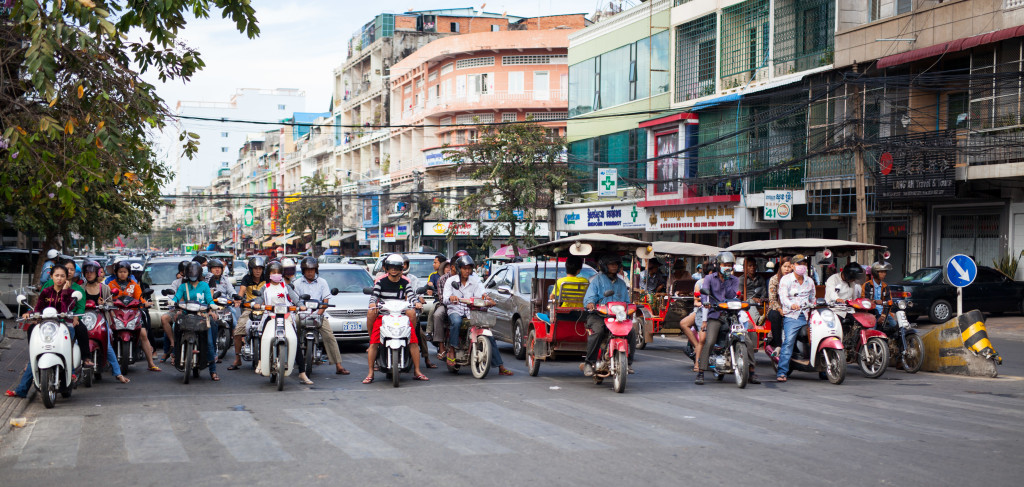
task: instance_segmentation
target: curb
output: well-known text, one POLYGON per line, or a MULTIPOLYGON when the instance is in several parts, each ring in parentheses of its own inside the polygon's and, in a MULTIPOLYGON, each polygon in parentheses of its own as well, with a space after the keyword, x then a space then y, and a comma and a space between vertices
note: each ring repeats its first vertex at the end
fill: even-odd
POLYGON ((23 414, 26 409, 36 396, 36 392, 33 386, 30 390, 28 397, 24 399, 16 397, 3 397, 0 401, 0 441, 11 429, 10 420, 23 414))
POLYGON ((971 330, 970 338, 972 334, 979 334, 979 339, 976 344, 984 334, 984 316, 979 312, 973 311, 934 327, 926 332, 922 330, 921 337, 925 347, 925 359, 921 370, 946 374, 980 377, 997 377, 998 371, 994 361, 978 354, 967 347, 964 340, 965 328, 971 330), (963 326, 961 322, 970 323, 969 327, 963 326), (976 332, 979 327, 982 333, 976 332))

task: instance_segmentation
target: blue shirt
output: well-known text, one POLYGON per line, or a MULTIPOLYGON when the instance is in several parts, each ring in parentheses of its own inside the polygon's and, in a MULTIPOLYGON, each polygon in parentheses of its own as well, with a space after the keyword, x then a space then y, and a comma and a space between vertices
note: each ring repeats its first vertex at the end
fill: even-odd
POLYGON ((208 306, 213 303, 212 294, 208 284, 204 281, 198 281, 193 288, 190 282, 185 282, 180 285, 177 290, 173 300, 176 304, 183 300, 196 301, 204 304, 208 306))
POLYGON ((614 283, 609 279, 606 274, 600 273, 591 278, 590 282, 583 300, 584 306, 591 304, 605 304, 609 302, 629 302, 629 293, 626 284, 622 279, 616 278, 614 283), (612 289, 614 294, 608 297, 604 296, 605 291, 612 289))
MULTIPOLYGON (((720 273, 711 274, 704 278, 702 286, 709 292, 709 296, 703 301, 711 303, 720 303, 738 299, 737 293, 739 289, 740 280, 731 274, 723 281, 720 277, 720 273)), ((720 315, 720 311, 711 311, 706 318, 710 319, 717 319, 720 315)))

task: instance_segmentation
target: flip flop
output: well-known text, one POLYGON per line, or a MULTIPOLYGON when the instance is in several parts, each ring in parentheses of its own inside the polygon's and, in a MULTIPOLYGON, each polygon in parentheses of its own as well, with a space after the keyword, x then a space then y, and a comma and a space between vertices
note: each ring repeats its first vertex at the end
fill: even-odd
POLYGON ((414 380, 421 381, 429 381, 430 379, 426 376, 422 374, 416 376, 414 376, 414 380))
POLYGON ((349 375, 350 373, 347 369, 343 368, 340 370, 336 370, 336 375, 349 375))
POLYGON ((429 361, 426 365, 426 367, 430 369, 434 369, 438 368, 438 365, 433 363, 429 363, 429 361))
POLYGON ((148 370, 154 372, 160 372, 161 370, 159 367, 154 365, 155 366, 152 366, 148 367, 148 370))
POLYGON ((123 375, 120 375, 115 378, 123 384, 126 384, 132 381, 128 378, 123 375))
POLYGON ((781 375, 779 376, 777 376, 777 382, 787 382, 788 379, 787 376, 781 375))
POLYGON ((163 363, 165 363, 171 355, 169 354, 165 354, 161 357, 160 361, 163 363))
POLYGON ((211 375, 211 380, 214 381, 220 381, 219 375, 215 373, 214 373, 212 374, 211 375))
POLYGON ((374 381, 374 377, 367 377, 361 382, 364 384, 369 384, 373 382, 374 381))
POLYGON ((508 369, 504 368, 499 368, 499 375, 506 376, 510 376, 514 375, 512 371, 508 369))
POLYGON ((23 397, 18 395, 17 395, 13 390, 6 390, 5 395, 7 397, 23 397))
POLYGON ((299 379, 300 384, 307 385, 313 385, 314 383, 314 382, 308 379, 299 379))
POLYGON ((227 370, 236 370, 240 369, 240 365, 238 365, 232 364, 227 367, 227 370))

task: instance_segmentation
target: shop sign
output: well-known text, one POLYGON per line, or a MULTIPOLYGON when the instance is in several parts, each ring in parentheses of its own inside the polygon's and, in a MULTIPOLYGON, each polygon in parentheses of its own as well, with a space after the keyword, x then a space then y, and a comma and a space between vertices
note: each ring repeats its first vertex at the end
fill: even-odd
POLYGON ((764 201, 763 220, 791 220, 793 207, 793 191, 765 190, 764 195, 764 201))
POLYGON ((617 168, 598 168, 598 197, 604 197, 609 196, 613 197, 617 195, 617 183, 618 179, 617 174, 617 168))
POLYGON ((634 204, 620 204, 616 205, 604 205, 587 208, 560 209, 556 211, 557 222, 555 227, 559 231, 572 232, 621 229, 642 229, 646 227, 647 210, 634 204))
POLYGON ((436 167, 454 165, 451 159, 446 159, 444 153, 444 149, 431 149, 433 150, 424 151, 425 161, 425 167, 436 167))
POLYGON ((403 240, 408 238, 409 232, 409 225, 399 225, 396 227, 396 231, 395 238, 398 239, 403 240))
POLYGON ((648 221, 647 230, 652 231, 695 230, 748 229, 752 227, 749 211, 737 207, 733 204, 708 204, 702 205, 683 206, 652 210, 648 221))
POLYGON ((449 230, 454 226, 454 232, 456 236, 477 236, 479 231, 477 222, 426 222, 424 225, 424 236, 441 236, 445 237, 449 235, 449 230))
POLYGON ((956 152, 956 138, 953 131, 938 131, 889 137, 879 140, 881 152, 874 156, 876 198, 880 200, 908 200, 956 198, 955 176, 956 152))
POLYGON ((395 226, 385 226, 384 229, 384 242, 396 242, 395 233, 395 226))

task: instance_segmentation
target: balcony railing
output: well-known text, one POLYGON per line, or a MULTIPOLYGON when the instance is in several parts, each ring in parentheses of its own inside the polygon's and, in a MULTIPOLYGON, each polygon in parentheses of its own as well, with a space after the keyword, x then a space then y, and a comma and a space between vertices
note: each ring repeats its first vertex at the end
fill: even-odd
POLYGON ((503 90, 484 93, 470 93, 429 98, 422 109, 412 106, 405 107, 402 113, 403 121, 420 112, 426 116, 437 112, 458 110, 489 109, 506 107, 511 109, 535 106, 545 106, 556 105, 560 107, 567 107, 568 99, 568 92, 563 90, 526 90, 515 93, 503 90))

